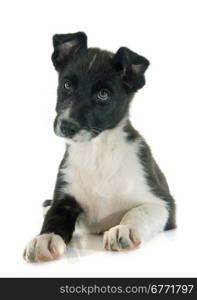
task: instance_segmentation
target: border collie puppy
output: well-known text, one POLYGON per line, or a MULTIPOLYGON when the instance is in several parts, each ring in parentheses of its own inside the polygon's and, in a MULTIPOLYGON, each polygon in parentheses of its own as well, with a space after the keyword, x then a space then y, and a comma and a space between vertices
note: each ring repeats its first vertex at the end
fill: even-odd
POLYGON ((116 54, 96 48, 87 48, 87 35, 81 31, 73 34, 58 34, 53 37, 54 51, 52 55, 52 61, 58 73, 58 96, 56 109, 57 115, 54 122, 55 133, 65 139, 67 147, 62 161, 59 167, 53 200, 44 201, 44 206, 47 210, 41 231, 27 246, 24 252, 25 260, 32 262, 51 260, 62 255, 71 239, 75 228, 76 223, 82 225, 92 233, 103 234, 103 245, 106 250, 115 250, 132 249, 139 245, 161 231, 175 228, 175 202, 170 193, 166 179, 153 158, 149 147, 141 135, 134 129, 129 120, 129 105, 136 92, 144 86, 145 82, 144 74, 149 64, 148 60, 125 47, 120 47, 116 54))

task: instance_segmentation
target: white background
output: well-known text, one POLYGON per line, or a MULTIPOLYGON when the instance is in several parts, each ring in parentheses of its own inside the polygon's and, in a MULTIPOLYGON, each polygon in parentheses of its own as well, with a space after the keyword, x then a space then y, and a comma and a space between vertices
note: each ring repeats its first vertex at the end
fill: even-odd
POLYGON ((102 0, 66 1, 13 1, 1 1, 0 7, 0 134, 1 139, 0 150, 1 195, 0 216, 0 277, 51 277, 55 276, 72 277, 100 276, 127 277, 197 276, 197 265, 196 258, 197 246, 196 221, 197 217, 196 180, 196 148, 197 58, 196 35, 197 22, 196 13, 196 1, 166 0, 107 1, 102 0), (176 199, 178 210, 178 230, 160 234, 151 241, 135 251, 116 253, 105 252, 102 248, 101 237, 93 236, 75 237, 64 258, 53 262, 41 264, 28 264, 22 260, 23 247, 32 237, 39 232, 42 221, 41 203, 52 195, 58 165, 64 150, 63 140, 55 136, 52 128, 56 98, 57 77, 50 60, 52 49, 51 37, 55 33, 67 33, 80 31, 88 33, 89 46, 98 46, 115 52, 121 46, 126 46, 148 58, 152 62, 146 74, 147 82, 146 87, 137 94, 132 107, 131 115, 134 126, 143 134, 151 146, 155 157, 168 179, 172 193, 176 199))

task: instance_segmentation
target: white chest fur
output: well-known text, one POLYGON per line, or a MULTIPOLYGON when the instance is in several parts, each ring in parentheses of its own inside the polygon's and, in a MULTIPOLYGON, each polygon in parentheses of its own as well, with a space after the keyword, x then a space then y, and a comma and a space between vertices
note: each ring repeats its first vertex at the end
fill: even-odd
POLYGON ((77 143, 70 146, 68 159, 66 168, 63 171, 65 175, 65 180, 69 183, 66 188, 66 192, 75 197, 83 209, 85 213, 81 218, 85 224, 90 228, 92 232, 99 232, 105 230, 117 224, 128 210, 148 200, 147 194, 149 189, 145 181, 142 167, 138 159, 137 153, 140 146, 140 138, 132 142, 126 141, 124 134, 120 127, 113 130, 106 131, 90 142, 82 143, 77 143))

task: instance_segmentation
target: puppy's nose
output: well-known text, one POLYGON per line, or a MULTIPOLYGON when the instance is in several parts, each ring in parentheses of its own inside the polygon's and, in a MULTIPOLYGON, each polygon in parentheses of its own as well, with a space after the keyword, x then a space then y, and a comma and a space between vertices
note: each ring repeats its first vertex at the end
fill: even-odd
POLYGON ((77 124, 64 120, 62 120, 60 125, 60 129, 62 133, 65 137, 69 137, 70 138, 74 136, 79 129, 79 126, 77 124))

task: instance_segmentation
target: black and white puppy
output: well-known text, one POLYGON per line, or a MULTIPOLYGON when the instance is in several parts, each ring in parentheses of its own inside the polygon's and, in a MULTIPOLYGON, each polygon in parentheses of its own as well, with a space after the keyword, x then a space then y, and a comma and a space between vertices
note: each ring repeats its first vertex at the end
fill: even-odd
POLYGON ((64 253, 66 246, 71 240, 76 224, 82 225, 92 233, 104 233, 103 240, 104 249, 115 250, 130 249, 136 247, 159 232, 175 228, 175 202, 171 195, 165 178, 152 156, 150 149, 143 138, 132 126, 129 120, 129 105, 135 93, 144 86, 145 82, 144 74, 149 64, 149 60, 122 46, 115 54, 95 48, 87 48, 87 36, 81 32, 73 34, 56 34, 53 39, 54 51, 51 59, 59 75, 58 92, 58 97, 56 109, 57 115, 54 124, 55 133, 65 139, 67 145, 64 157, 60 165, 55 188, 53 200, 43 203, 47 210, 41 232, 26 247, 24 256, 27 261, 33 262, 52 259, 58 257, 64 253))

